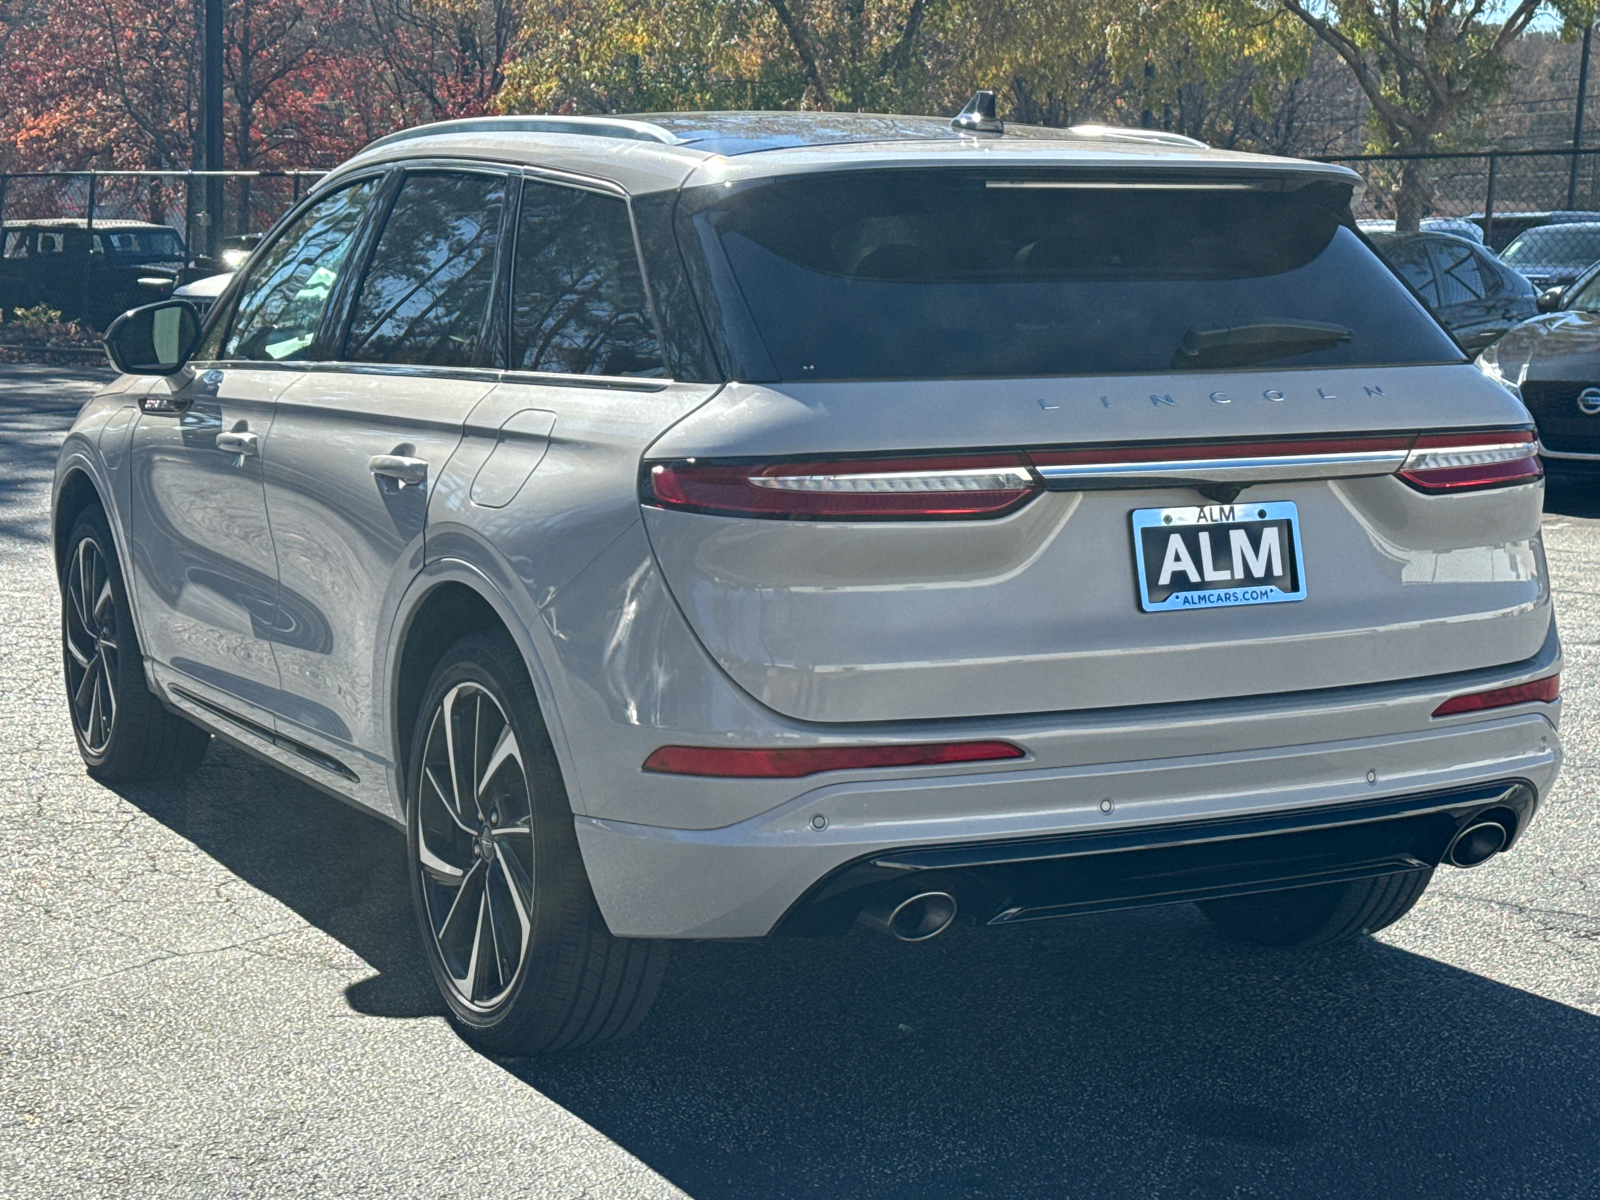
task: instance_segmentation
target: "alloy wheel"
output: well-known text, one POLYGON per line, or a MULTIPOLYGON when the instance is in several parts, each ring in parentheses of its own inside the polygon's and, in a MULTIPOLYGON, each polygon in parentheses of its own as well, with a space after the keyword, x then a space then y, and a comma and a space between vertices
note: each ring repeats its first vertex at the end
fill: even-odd
POLYGON ((534 843, 530 787, 515 734, 504 708, 492 693, 476 683, 460 683, 445 693, 431 719, 420 774, 417 802, 417 863, 428 930, 456 998, 470 1009, 484 1013, 496 1008, 512 993, 527 963, 532 937, 534 882, 534 843))
POLYGON ((68 688, 76 730, 89 756, 103 755, 110 744, 117 714, 117 687, 120 649, 119 628, 107 561, 95 539, 86 536, 78 542, 67 571, 64 639, 68 688))

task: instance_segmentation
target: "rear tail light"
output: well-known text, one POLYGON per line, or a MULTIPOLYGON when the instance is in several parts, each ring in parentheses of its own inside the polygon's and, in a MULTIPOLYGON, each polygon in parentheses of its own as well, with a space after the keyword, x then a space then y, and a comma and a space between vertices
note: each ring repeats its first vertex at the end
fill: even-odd
POLYGON ((932 518, 945 521, 967 517, 995 517, 1012 510, 1039 490, 1039 480, 1021 454, 982 454, 929 458, 856 459, 756 464, 700 463, 693 459, 650 466, 647 501, 663 507, 736 516, 848 520, 932 518))
POLYGON ((1556 674, 1530 682, 1451 698, 1435 709, 1432 716, 1439 717, 1534 702, 1550 703, 1558 699, 1560 692, 1560 675, 1556 674))
POLYGON ((796 778, 828 771, 870 768, 926 766, 1024 758, 1024 750, 1003 740, 905 745, 787 748, 756 748, 664 746, 651 753, 643 764, 643 770, 659 773, 736 778, 796 778))
POLYGON ((818 459, 765 463, 687 459, 647 464, 641 499, 661 508, 720 515, 807 520, 880 520, 993 518, 1011 512, 1048 487, 1059 490, 1137 486, 1194 486, 1196 481, 1262 483, 1394 473, 1424 493, 1452 492, 1530 482, 1542 477, 1536 434, 1525 428, 1451 433, 1393 434, 1178 444, 1152 444, 872 459, 818 459))
POLYGON ((1527 430, 1500 430, 1496 431, 1450 434, 1426 434, 1419 436, 1399 473, 1404 480, 1423 491, 1440 492, 1527 483, 1540 478, 1542 472, 1535 433, 1527 430))

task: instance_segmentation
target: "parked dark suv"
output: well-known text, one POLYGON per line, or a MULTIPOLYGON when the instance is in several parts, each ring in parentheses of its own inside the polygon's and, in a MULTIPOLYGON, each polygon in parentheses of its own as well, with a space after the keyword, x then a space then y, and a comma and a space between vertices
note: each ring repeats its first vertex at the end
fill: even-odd
POLYGON ((65 318, 80 320, 97 329, 105 329, 121 312, 165 297, 182 278, 187 252, 181 235, 171 227, 136 221, 96 220, 91 227, 82 217, 4 222, 0 254, 0 310, 9 315, 12 310, 41 304, 60 311, 65 318))

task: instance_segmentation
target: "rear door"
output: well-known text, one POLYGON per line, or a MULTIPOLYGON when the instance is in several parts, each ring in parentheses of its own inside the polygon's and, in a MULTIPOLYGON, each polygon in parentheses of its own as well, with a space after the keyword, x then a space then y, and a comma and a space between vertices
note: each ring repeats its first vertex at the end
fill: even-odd
POLYGON ((386 716, 374 705, 381 688, 378 642, 389 627, 399 595, 422 567, 428 498, 461 438, 465 417, 497 383, 491 314, 512 203, 512 181, 501 171, 461 168, 408 169, 395 183, 388 212, 369 240, 364 266, 338 329, 324 330, 328 357, 281 395, 264 476, 282 593, 296 597, 297 611, 284 609, 272 640, 283 681, 278 718, 292 727, 293 735, 337 761, 350 787, 381 805, 388 803, 382 772, 390 739, 386 716))
POLYGON ((640 478, 648 532, 665 578, 700 640, 734 680, 780 713, 820 721, 874 721, 1089 709, 1335 688, 1520 661, 1538 652, 1550 630, 1549 593, 1538 536, 1541 489, 1526 413, 1508 391, 1484 378, 1348 226, 1348 184, 1193 175, 1114 180, 1002 167, 967 172, 861 171, 686 190, 680 204, 679 244, 700 255, 744 377, 651 446, 640 478))

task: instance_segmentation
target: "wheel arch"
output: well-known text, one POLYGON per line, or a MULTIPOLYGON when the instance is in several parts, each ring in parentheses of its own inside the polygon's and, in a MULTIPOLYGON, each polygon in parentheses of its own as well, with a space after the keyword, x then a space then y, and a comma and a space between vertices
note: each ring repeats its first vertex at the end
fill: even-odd
MULTIPOLYGON (((73 527, 85 509, 97 504, 106 512, 108 523, 112 525, 113 538, 117 536, 113 509, 85 466, 75 462, 66 470, 56 491, 53 506, 53 550, 57 579, 61 578, 68 541, 73 527)), ((119 557, 123 557, 120 545, 116 549, 119 557)))
POLYGON ((502 590, 477 567, 460 560, 436 560, 424 568, 403 598, 394 625, 388 656, 386 708, 389 714, 394 748, 395 809, 404 819, 411 739, 428 679, 449 646, 467 633, 496 628, 503 630, 517 646, 539 702, 541 716, 549 732, 570 798, 577 809, 576 780, 548 674, 532 631, 502 590))

